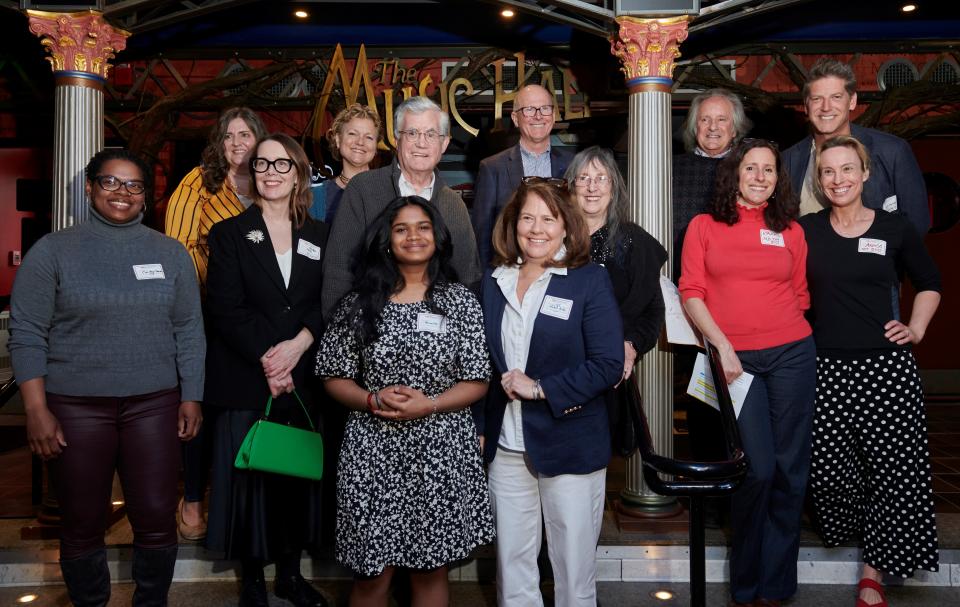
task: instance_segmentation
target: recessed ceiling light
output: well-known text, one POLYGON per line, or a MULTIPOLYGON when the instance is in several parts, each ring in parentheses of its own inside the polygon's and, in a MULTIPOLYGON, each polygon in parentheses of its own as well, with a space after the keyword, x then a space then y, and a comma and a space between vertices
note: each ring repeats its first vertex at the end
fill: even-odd
POLYGON ((16 599, 17 603, 23 604, 30 603, 34 601, 38 598, 38 595, 32 594, 27 594, 21 596, 16 599))
POLYGON ((301 19, 305 19, 309 17, 309 13, 307 11, 303 10, 297 10, 294 12, 294 16, 301 19))
POLYGON ((511 18, 515 16, 515 12, 511 9, 508 8, 504 8, 500 13, 502 17, 507 18, 511 18))
POLYGON ((906 4, 900 9, 904 12, 912 12, 916 10, 917 6, 914 4, 906 4))
POLYGON ((119 506, 124 504, 124 501, 122 500, 115 500, 110 503, 115 506, 119 506))
POLYGON ((652 593, 651 594, 652 597, 662 601, 668 601, 673 599, 675 595, 671 592, 666 590, 660 590, 652 593))

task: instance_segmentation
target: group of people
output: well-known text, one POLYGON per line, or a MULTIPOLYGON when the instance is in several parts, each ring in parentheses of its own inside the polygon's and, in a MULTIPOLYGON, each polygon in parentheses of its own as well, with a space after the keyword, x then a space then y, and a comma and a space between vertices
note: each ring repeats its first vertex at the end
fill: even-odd
MULTIPOLYGON (((596 605, 596 551, 603 514, 606 467, 611 455, 607 402, 662 333, 664 307, 658 279, 668 253, 629 217, 627 188, 611 151, 592 146, 574 156, 550 144, 555 106, 551 92, 532 84, 518 90, 511 116, 520 133, 519 144, 482 162, 470 211, 436 169, 451 137, 448 116, 430 99, 412 96, 395 110, 396 157, 390 165, 371 170, 381 126, 375 112, 356 104, 337 115, 327 140, 343 171, 317 189, 305 151, 287 134, 268 134, 257 114, 243 107, 225 111, 213 129, 201 165, 185 177, 168 202, 165 237, 139 223, 152 191, 151 173, 139 158, 121 149, 99 152, 86 168, 91 220, 41 239, 24 261, 13 288, 10 351, 24 398, 31 449, 54 463, 64 519, 60 566, 74 605, 105 605, 110 592, 103 538, 113 473, 119 471, 134 536, 134 605, 165 605, 181 534, 241 562, 240 605, 268 605, 264 565, 276 563, 275 594, 299 606, 328 604, 300 572, 302 553, 322 546, 335 490, 336 558, 355 573, 350 605, 386 605, 396 570, 407 570, 415 605, 448 604, 447 567, 496 538, 498 604, 542 605, 537 559, 545 530, 558 606, 596 605), (318 420, 329 446, 326 493, 320 481, 234 468, 236 453, 271 397, 270 420, 305 427, 318 420), (207 469, 212 469, 208 519, 202 513, 207 469), (176 503, 182 443, 185 494, 176 503)), ((691 181, 677 205, 683 242, 679 286, 688 316, 720 353, 728 381, 747 371, 755 377, 738 419, 750 465, 746 481, 734 497, 730 588, 735 605, 775 605, 794 594, 801 511, 813 446, 812 493, 826 543, 836 544, 859 532, 865 544, 861 604, 882 604, 881 572, 901 575, 938 566, 921 387, 909 344, 920 342, 939 301, 939 277, 916 229, 891 207, 913 204, 913 192, 898 189, 882 155, 843 130, 821 131, 782 156, 772 141, 742 139, 749 127, 738 99, 726 91, 707 91, 692 106, 685 169, 673 174, 691 181), (903 269, 918 291, 909 322, 902 323, 894 306, 903 269), (805 169, 795 189, 786 170, 795 164, 805 169), (799 219, 806 198, 823 209, 799 219), (869 188, 877 171, 888 181, 869 188)), ((856 101, 852 76, 830 61, 815 65, 805 95, 812 124, 842 125, 856 101)), ((890 140, 871 132, 877 146, 890 140)))
POLYGON ((746 478, 732 498, 731 606, 778 605, 795 594, 801 517, 808 481, 816 522, 825 543, 833 547, 858 536, 862 544, 863 576, 858 585, 857 607, 885 605, 882 574, 907 577, 917 570, 937 570, 938 554, 923 394, 911 346, 921 341, 940 301, 940 276, 921 239, 930 226, 922 177, 908 145, 896 137, 850 124, 850 112, 856 107, 856 82, 850 66, 825 57, 811 67, 803 98, 813 134, 781 154, 775 142, 742 137, 750 127, 738 97, 724 90, 709 90, 693 100, 685 134, 690 151, 674 161, 675 235, 680 253, 679 288, 686 313, 705 338, 718 349, 728 383, 746 372, 753 376, 737 420, 749 464, 746 478), (916 290, 908 320, 900 321, 899 285, 905 275, 916 290))

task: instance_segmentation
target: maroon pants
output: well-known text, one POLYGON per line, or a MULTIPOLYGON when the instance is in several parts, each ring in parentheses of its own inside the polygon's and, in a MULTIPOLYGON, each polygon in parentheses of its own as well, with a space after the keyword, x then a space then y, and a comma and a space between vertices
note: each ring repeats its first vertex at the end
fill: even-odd
POLYGON ((175 389, 128 397, 81 397, 47 394, 47 406, 60 423, 67 445, 55 462, 58 494, 62 516, 61 559, 77 558, 104 546, 114 472, 118 470, 129 520, 133 529, 135 546, 148 549, 163 548, 178 544, 175 515, 180 458, 180 443, 177 433, 179 390, 175 389))

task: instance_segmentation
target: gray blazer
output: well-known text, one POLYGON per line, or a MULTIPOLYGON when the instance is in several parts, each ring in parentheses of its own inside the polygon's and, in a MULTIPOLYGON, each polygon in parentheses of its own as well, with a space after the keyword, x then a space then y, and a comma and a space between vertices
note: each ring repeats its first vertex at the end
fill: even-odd
MULTIPOLYGON (((359 174, 352 178, 344 193, 332 225, 323 264, 324 291, 322 295, 323 318, 328 321, 341 298, 353 289, 360 253, 365 241, 367 229, 390 202, 400 196, 399 185, 400 169, 395 159, 391 165, 359 174)), ((482 275, 477 256, 477 248, 467 209, 459 194, 448 187, 437 174, 431 202, 439 211, 450 232, 453 248, 451 261, 460 281, 475 291, 482 275)))

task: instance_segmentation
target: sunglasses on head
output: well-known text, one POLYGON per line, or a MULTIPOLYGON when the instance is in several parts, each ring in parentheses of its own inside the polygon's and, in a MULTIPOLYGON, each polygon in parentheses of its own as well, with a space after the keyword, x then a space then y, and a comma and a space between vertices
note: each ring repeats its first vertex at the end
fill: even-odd
POLYGON ((544 183, 557 188, 566 189, 568 188, 568 184, 566 180, 562 178, 549 177, 549 178, 534 176, 526 176, 521 179, 521 184, 526 186, 544 183))

